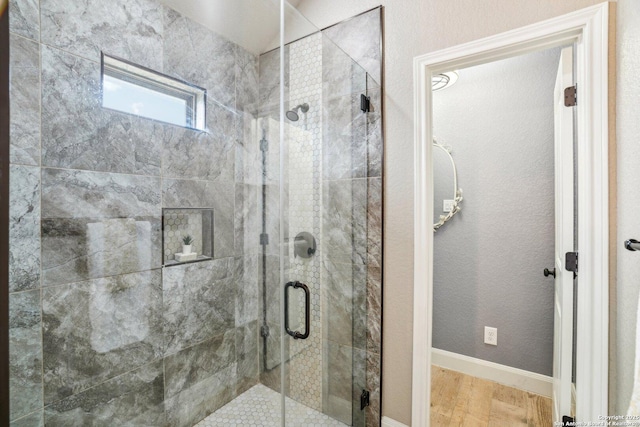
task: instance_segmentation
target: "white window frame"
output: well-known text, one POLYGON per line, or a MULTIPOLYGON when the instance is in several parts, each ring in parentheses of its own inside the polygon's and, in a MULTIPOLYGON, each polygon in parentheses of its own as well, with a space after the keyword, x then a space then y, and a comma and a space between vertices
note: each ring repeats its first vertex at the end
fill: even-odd
MULTIPOLYGON (((104 103, 104 79, 105 75, 166 95, 186 101, 185 121, 187 128, 204 131, 206 127, 206 89, 197 86, 192 84, 166 75, 123 59, 101 52, 101 98, 104 103)), ((138 115, 152 120, 163 121, 158 119, 144 115, 138 115)), ((115 109, 128 115, 132 113, 115 109)))

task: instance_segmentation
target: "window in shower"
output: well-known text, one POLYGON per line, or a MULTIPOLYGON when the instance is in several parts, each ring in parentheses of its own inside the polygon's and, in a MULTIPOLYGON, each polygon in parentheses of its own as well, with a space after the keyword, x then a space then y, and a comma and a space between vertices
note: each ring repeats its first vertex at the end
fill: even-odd
POLYGON ((191 84, 170 77, 144 67, 102 53, 102 103, 103 107, 160 121, 184 127, 200 130, 205 130, 206 90, 191 84))

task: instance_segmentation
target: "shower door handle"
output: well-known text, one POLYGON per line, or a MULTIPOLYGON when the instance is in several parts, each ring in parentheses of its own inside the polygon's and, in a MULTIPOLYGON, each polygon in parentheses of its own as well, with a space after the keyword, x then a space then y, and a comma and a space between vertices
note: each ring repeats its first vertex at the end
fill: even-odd
POLYGON ((285 314, 285 320, 284 318, 286 332, 295 339, 305 339, 309 337, 310 327, 310 292, 308 286, 302 283, 296 281, 294 282, 288 282, 285 286, 284 292, 285 314), (298 331, 294 331, 290 330, 289 325, 289 288, 302 289, 305 294, 305 329, 304 334, 298 331))

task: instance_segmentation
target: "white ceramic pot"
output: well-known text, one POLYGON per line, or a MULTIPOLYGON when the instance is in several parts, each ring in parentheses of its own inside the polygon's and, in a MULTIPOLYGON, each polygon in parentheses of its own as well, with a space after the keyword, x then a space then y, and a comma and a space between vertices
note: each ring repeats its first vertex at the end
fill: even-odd
POLYGON ((189 254, 191 253, 192 245, 183 245, 182 248, 182 253, 185 254, 189 254))

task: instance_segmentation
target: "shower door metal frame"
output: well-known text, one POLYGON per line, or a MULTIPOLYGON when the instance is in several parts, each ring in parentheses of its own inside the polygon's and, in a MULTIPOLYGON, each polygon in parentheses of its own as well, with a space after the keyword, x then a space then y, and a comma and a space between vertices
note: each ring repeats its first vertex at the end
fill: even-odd
MULTIPOLYGON (((284 283, 285 271, 285 267, 284 258, 286 254, 284 242, 285 225, 284 211, 285 213, 286 205, 283 195, 285 194, 284 169, 285 161, 288 154, 286 149, 285 140, 285 131, 284 127, 285 119, 285 74, 284 72, 286 64, 285 39, 285 24, 286 20, 285 11, 287 3, 286 0, 280 0, 280 34, 279 47, 280 51, 279 60, 280 64, 279 87, 279 96, 280 100, 279 111, 279 142, 280 146, 279 155, 279 183, 278 187, 279 203, 279 283, 284 283)), ((285 309, 281 293, 279 308, 279 318, 281 327, 279 328, 280 340, 280 361, 281 365, 280 378, 280 396, 281 426, 286 427, 286 380, 287 370, 284 356, 286 351, 286 341, 284 338, 285 309)))
POLYGON ((576 43, 577 82, 582 90, 577 108, 579 229, 580 253, 580 300, 578 306, 578 348, 577 375, 578 381, 576 415, 578 421, 595 420, 608 413, 609 243, 609 121, 608 52, 609 3, 602 3, 572 13, 497 35, 414 58, 414 156, 414 282, 412 426, 429 426, 431 348, 432 344, 433 280, 433 224, 432 109, 431 76, 438 73, 495 61, 525 53, 576 43))
POLYGON ((10 59, 9 52, 9 13, 7 0, 0 0, 0 135, 0 276, 0 360, 4 361, 0 367, 0 425, 9 425, 10 418, 9 373, 9 237, 9 163, 10 141, 10 115, 9 110, 10 100, 9 89, 10 85, 9 76, 10 59))

